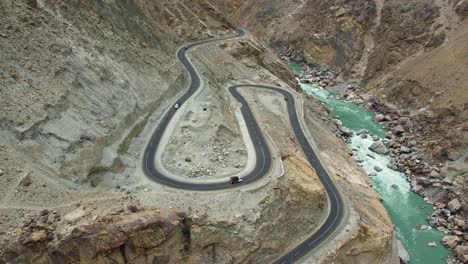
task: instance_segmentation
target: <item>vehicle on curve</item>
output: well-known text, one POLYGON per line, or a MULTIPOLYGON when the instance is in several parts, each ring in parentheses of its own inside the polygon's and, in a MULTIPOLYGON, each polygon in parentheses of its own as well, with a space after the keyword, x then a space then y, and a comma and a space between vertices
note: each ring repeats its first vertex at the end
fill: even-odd
POLYGON ((229 178, 231 179, 230 180, 231 184, 234 184, 243 182, 243 179, 237 176, 233 176, 229 178))
POLYGON ((180 105, 177 101, 177 103, 175 103, 174 108, 177 109, 181 106, 180 105))

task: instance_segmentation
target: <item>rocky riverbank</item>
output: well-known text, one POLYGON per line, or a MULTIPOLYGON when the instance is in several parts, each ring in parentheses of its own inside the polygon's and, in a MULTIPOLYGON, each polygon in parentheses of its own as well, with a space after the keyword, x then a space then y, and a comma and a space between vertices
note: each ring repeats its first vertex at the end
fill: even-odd
MULTIPOLYGON (((309 83, 338 93, 344 100, 364 107, 377 113, 373 119, 388 129, 384 139, 371 134, 365 129, 358 131, 357 135, 363 138, 372 137, 374 143, 368 148, 373 152, 391 157, 391 161, 387 167, 393 170, 404 173, 411 184, 411 190, 423 197, 424 201, 432 206, 434 210, 433 214, 427 217, 429 224, 446 235, 442 239, 440 243, 453 250, 458 259, 464 263, 468 262, 467 232, 466 214, 464 210, 465 205, 462 201, 463 187, 462 179, 455 178, 447 172, 447 168, 444 163, 428 156, 428 144, 425 140, 422 130, 420 117, 411 115, 392 106, 380 102, 368 94, 357 85, 342 83, 334 73, 321 66, 308 65, 304 63, 299 63, 303 70, 303 74, 297 74, 298 80, 302 83, 309 83)), ((334 118, 337 128, 335 135, 347 142, 354 135, 353 131, 343 126, 341 120, 334 118)), ((382 168, 374 168, 377 171, 382 168)))

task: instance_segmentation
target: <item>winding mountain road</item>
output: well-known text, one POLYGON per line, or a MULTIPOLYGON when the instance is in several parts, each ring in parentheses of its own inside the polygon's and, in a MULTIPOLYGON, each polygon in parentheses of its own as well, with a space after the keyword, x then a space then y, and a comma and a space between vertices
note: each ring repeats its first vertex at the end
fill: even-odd
MULTIPOLYGON (((294 96, 288 91, 281 88, 270 86, 245 84, 247 85, 236 85, 229 87, 229 92, 241 105, 241 112, 246 123, 248 131, 254 145, 256 156, 255 168, 247 175, 243 177, 243 185, 255 182, 268 174, 272 166, 272 157, 263 135, 247 102, 238 91, 238 88, 246 87, 269 90, 279 93, 286 99, 287 108, 291 126, 304 153, 326 190, 329 200, 329 214, 318 230, 308 238, 281 257, 274 263, 293 263, 298 261, 315 249, 334 234, 341 224, 345 212, 344 203, 339 191, 323 166, 320 160, 303 131, 297 114, 294 96)), ((160 172, 155 164, 156 152, 167 127, 178 110, 172 107, 165 112, 150 139, 143 154, 143 172, 151 179, 160 184, 179 189, 198 191, 220 190, 240 186, 231 184, 228 178, 223 182, 206 183, 199 183, 187 182, 169 177, 160 172)), ((199 88, 201 83, 200 77, 194 67, 186 57, 187 50, 191 48, 212 42, 240 38, 246 34, 245 30, 239 28, 238 35, 215 39, 211 39, 190 43, 179 49, 177 57, 187 70, 191 78, 191 82, 186 92, 176 101, 180 104, 185 103, 199 88)))

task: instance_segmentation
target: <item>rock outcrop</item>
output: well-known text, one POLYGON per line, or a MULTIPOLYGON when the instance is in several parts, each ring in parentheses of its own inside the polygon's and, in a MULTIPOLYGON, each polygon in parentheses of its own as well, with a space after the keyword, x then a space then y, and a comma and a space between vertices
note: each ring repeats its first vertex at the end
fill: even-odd
POLYGON ((190 238, 190 227, 187 223, 188 219, 185 215, 173 213, 164 214, 151 210, 146 210, 130 215, 107 215, 90 224, 79 226, 73 229, 70 234, 64 236, 56 234, 52 231, 48 232, 44 231, 27 232, 20 237, 21 242, 10 247, 5 254, 3 261, 10 263, 155 263, 179 263, 188 249, 190 238))

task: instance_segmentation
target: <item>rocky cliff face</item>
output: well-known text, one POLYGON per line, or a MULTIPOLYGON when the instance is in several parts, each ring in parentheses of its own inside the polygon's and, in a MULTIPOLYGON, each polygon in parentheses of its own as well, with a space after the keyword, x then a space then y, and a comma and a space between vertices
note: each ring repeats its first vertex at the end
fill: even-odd
POLYGON ((359 60, 365 49, 365 35, 373 25, 373 19, 377 11, 374 1, 370 0, 336 1, 323 1, 319 0, 303 1, 277 1, 273 0, 257 1, 236 1, 237 5, 227 5, 221 0, 213 0, 214 3, 221 7, 223 11, 231 15, 232 21, 248 28, 261 39, 267 42, 281 54, 289 56, 299 60, 305 60, 314 63, 327 65, 338 71, 343 71, 348 75, 352 73, 353 66, 359 60))

